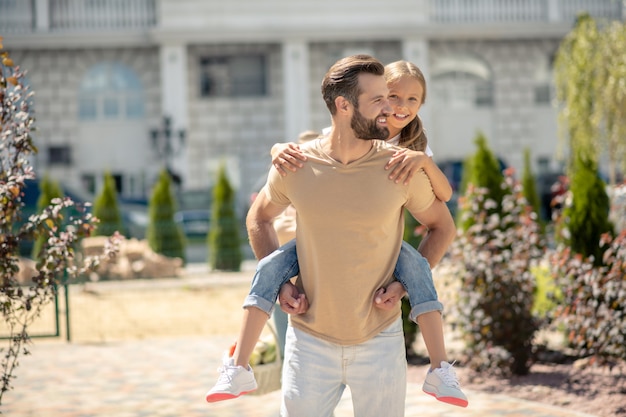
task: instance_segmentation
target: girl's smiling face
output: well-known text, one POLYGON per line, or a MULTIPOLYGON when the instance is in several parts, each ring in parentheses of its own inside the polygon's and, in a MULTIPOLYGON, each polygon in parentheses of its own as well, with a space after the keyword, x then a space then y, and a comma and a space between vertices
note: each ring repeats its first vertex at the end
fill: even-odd
POLYGON ((387 123, 390 133, 389 139, 396 136, 405 126, 415 118, 423 102, 424 94, 424 90, 421 84, 416 78, 406 75, 388 84, 389 92, 388 99, 393 113, 387 117, 387 123))

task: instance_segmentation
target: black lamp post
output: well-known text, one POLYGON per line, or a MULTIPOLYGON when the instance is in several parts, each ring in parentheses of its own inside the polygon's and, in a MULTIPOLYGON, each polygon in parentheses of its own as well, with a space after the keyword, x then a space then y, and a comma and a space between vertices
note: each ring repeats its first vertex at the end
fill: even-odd
POLYGON ((163 116, 162 121, 162 127, 156 128, 150 130, 151 143, 154 150, 163 162, 167 171, 170 175, 173 181, 179 186, 182 181, 181 177, 173 171, 171 162, 174 157, 179 155, 184 148, 186 136, 185 130, 181 129, 175 132, 173 131, 171 117, 167 116, 163 116))

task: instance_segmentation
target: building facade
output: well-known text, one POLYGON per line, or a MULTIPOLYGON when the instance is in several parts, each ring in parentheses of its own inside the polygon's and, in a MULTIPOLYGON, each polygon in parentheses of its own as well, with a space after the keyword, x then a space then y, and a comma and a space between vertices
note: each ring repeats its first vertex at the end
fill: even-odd
POLYGON ((559 166, 557 119, 552 87, 552 61, 562 38, 571 30, 578 12, 585 11, 600 19, 625 19, 626 9, 623 0, 398 0, 391 5, 371 0, 241 0, 235 3, 211 0, 0 0, 0 35, 15 62, 28 71, 28 82, 35 93, 36 141, 41 151, 34 161, 39 176, 46 173, 70 187, 91 193, 98 192, 104 171, 111 171, 124 198, 146 199, 159 172, 165 166, 178 176, 182 190, 204 190, 212 185, 218 165, 225 163, 241 204, 245 207, 249 195, 262 183, 270 164, 269 148, 276 142, 295 140, 300 130, 322 129, 331 122, 318 88, 328 67, 339 58, 357 52, 370 53, 386 63, 404 58, 419 65, 428 80, 427 102, 420 111, 437 161, 462 159, 474 151, 473 140, 480 131, 501 160, 521 172, 524 148, 530 148, 534 171, 555 169, 559 166))

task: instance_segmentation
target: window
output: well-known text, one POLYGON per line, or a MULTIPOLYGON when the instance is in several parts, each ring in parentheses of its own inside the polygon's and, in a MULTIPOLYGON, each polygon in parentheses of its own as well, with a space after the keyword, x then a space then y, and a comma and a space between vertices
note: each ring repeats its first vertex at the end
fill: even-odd
POLYGON ((97 103, 95 97, 81 97, 79 100, 79 118, 83 120, 96 119, 97 115, 97 103))
POLYGON ((138 119, 144 117, 144 101, 142 84, 136 74, 129 68, 119 63, 107 63, 99 63, 90 69, 81 82, 79 96, 79 118, 84 121, 131 119, 138 119))
POLYGON ((551 86, 548 84, 541 84, 534 87, 534 102, 537 104, 550 104, 552 95, 551 86))
POLYGON ((266 58, 263 54, 250 55, 219 56, 200 58, 200 91, 202 97, 258 97, 267 95, 267 77, 266 58))
POLYGON ((493 105, 493 91, 492 74, 490 68, 479 58, 467 55, 454 55, 439 59, 433 67, 433 99, 445 106, 456 108, 489 107, 493 105))
POLYGON ((72 161, 71 156, 71 147, 68 145, 60 145, 56 146, 50 146, 48 149, 48 161, 49 165, 71 165, 72 161))
POLYGON ((95 194, 96 190, 96 179, 94 174, 82 174, 81 179, 82 186, 83 190, 84 190, 91 194, 95 194))
POLYGON ((124 176, 121 174, 112 174, 113 179, 115 184, 116 190, 119 194, 124 194, 123 181, 124 176))
POLYGON ((132 119, 139 118, 143 117, 144 110, 142 97, 136 96, 127 96, 126 99, 125 112, 126 110, 126 117, 132 119))
POLYGON ((554 84, 552 75, 555 57, 555 53, 548 57, 543 58, 537 67, 534 74, 534 100, 535 104, 549 105, 551 102, 554 95, 554 84))
POLYGON ((117 97, 107 97, 103 99, 103 113, 105 118, 117 118, 119 113, 119 108, 118 110, 119 104, 117 97))

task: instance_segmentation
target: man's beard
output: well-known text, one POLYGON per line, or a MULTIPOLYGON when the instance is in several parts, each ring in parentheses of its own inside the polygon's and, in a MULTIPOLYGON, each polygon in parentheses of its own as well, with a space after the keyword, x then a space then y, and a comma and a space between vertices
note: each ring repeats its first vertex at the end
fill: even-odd
POLYGON ((372 139, 386 140, 389 135, 389 131, 387 127, 379 127, 375 120, 367 120, 360 112, 357 108, 354 113, 351 120, 351 127, 353 130, 356 137, 363 140, 374 140, 372 139))

